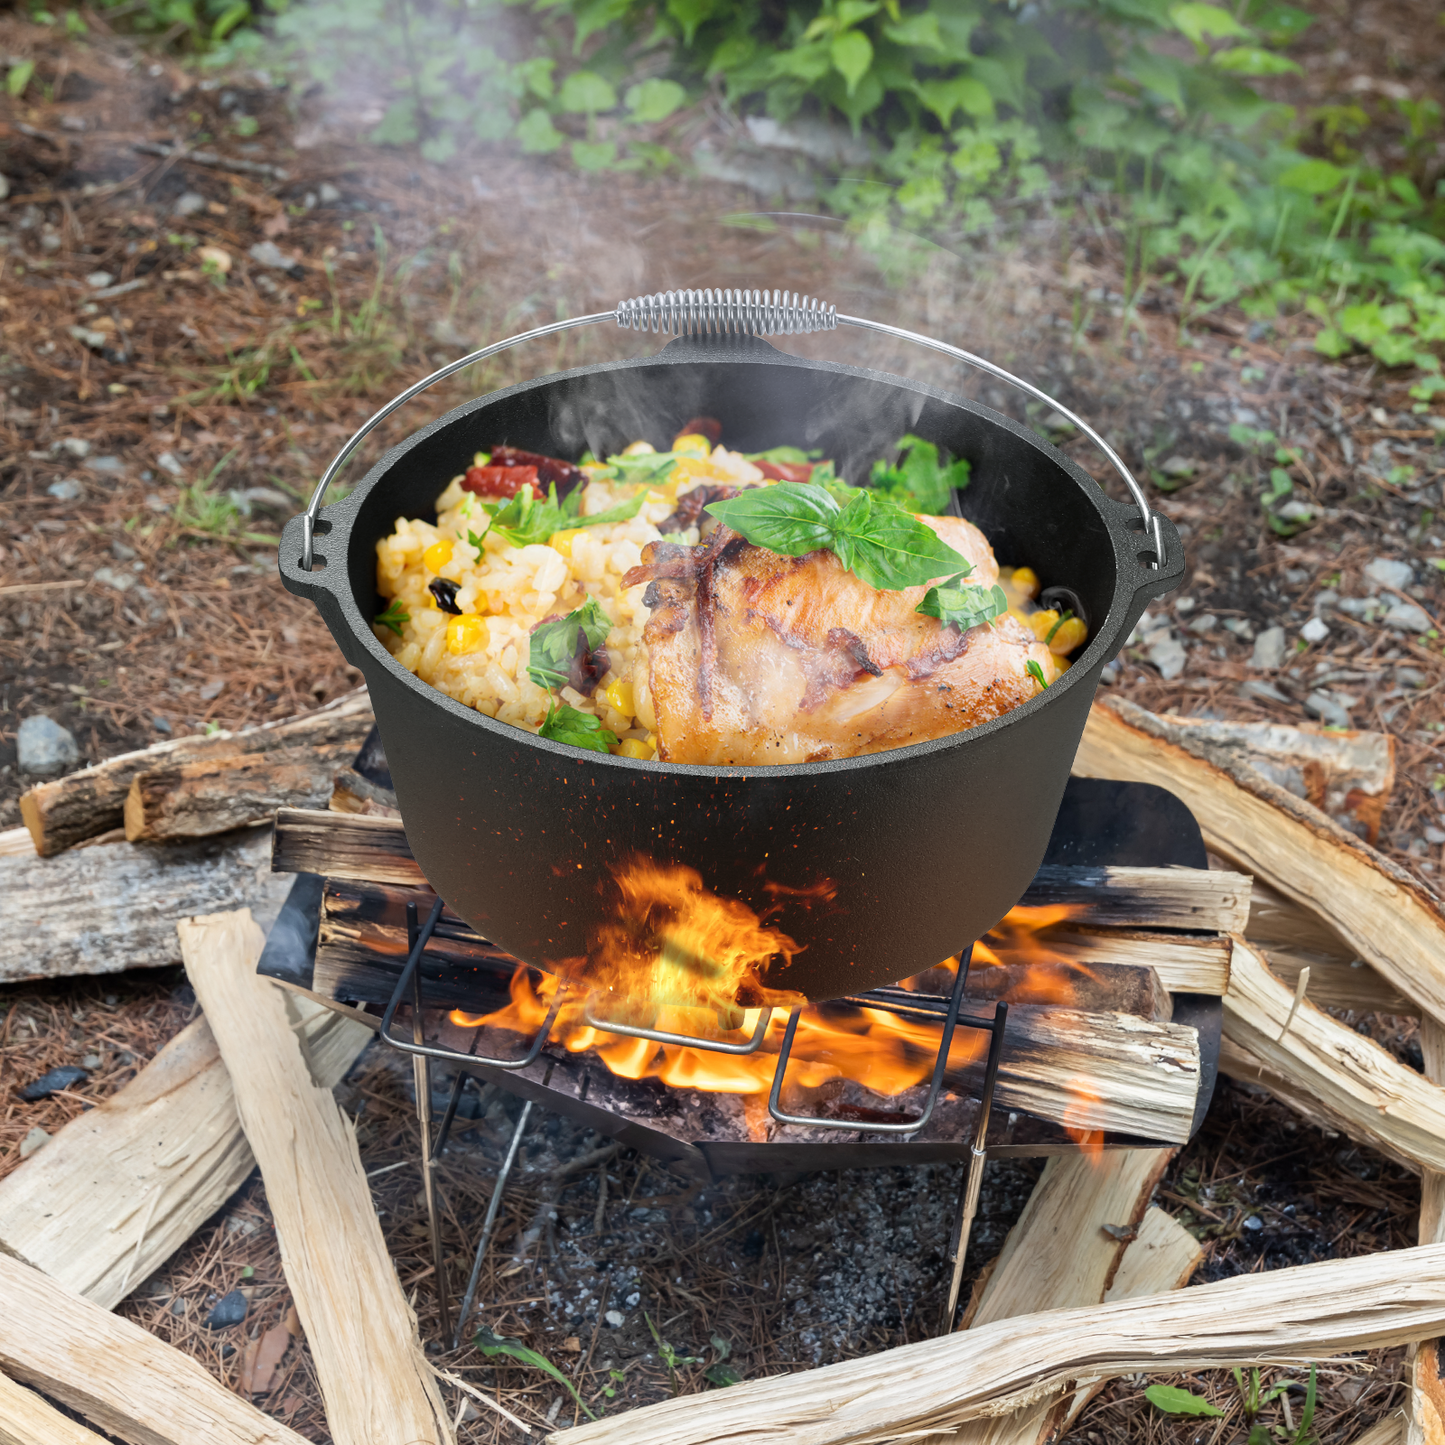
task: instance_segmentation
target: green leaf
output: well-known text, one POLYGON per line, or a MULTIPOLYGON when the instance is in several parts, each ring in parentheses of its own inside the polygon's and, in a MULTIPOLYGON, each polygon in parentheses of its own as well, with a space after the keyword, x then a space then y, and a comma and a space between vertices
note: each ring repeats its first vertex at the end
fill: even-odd
POLYGON ((393 598, 386 609, 381 613, 376 615, 373 620, 376 624, 386 627, 395 633, 398 638, 403 637, 402 625, 411 621, 410 614, 405 611, 399 599, 393 598))
POLYGON ((951 624, 963 632, 980 625, 1008 612, 1008 602, 1002 588, 996 584, 988 588, 978 585, 963 585, 969 571, 965 571, 928 590, 923 600, 914 610, 918 613, 936 618, 946 626, 951 624))
POLYGON ((599 171, 608 168, 616 159, 617 151, 615 141, 593 142, 581 140, 573 140, 571 147, 571 154, 574 162, 582 171, 599 171))
POLYGON ((1152 1385, 1144 1391, 1146 1399, 1158 1409, 1168 1414, 1210 1417, 1216 1418, 1224 1416, 1226 1412, 1202 1397, 1182 1388, 1160 1385, 1152 1385))
POLYGON ((617 104, 617 95, 611 84, 601 76, 590 70, 579 70, 568 75, 562 84, 558 97, 558 105, 567 112, 592 114, 613 109, 617 104))
POLYGON ((940 465, 938 446, 910 434, 900 439, 898 446, 906 452, 898 466, 890 467, 881 460, 875 463, 871 479, 874 490, 910 512, 940 515, 948 510, 953 490, 967 487, 971 468, 967 459, 959 459, 949 466, 940 465))
POLYGON ((716 8, 717 0, 667 0, 666 12, 682 26, 684 45, 691 47, 696 32, 700 24, 711 16, 716 8))
POLYGON ((1302 73, 1301 67, 1295 62, 1272 51, 1254 46, 1237 46, 1215 53, 1211 58, 1211 64, 1220 69, 1236 74, 1258 76, 1302 73))
POLYGON ((530 635, 527 675, 537 686, 549 690, 567 685, 573 660, 580 654, 589 654, 605 642, 612 625, 595 598, 590 598, 583 607, 560 619, 539 624, 530 635))
POLYGON ((234 29, 251 18, 251 9, 247 0, 237 0, 217 18, 211 29, 211 42, 220 42, 234 29))
POLYGON ((550 117, 545 110, 539 107, 528 111, 517 125, 516 132, 522 151, 527 154, 541 154, 554 151, 562 145, 566 138, 553 124, 550 117))
POLYGON ((938 534, 904 510, 883 499, 875 502, 867 491, 857 491, 843 507, 821 486, 783 482, 769 487, 751 489, 734 498, 710 504, 705 510, 755 544, 783 555, 800 556, 825 548, 833 551, 845 567, 874 589, 895 590, 920 585, 968 566, 966 560, 943 542, 938 534))
POLYGON ((1041 690, 1046 690, 1049 685, 1045 678, 1040 664, 1034 658, 1030 658, 1026 661, 1025 668, 1026 673, 1038 683, 1041 690))
POLYGON ((978 79, 968 76, 961 76, 948 79, 931 79, 918 84, 915 92, 926 109, 933 113, 945 127, 951 124, 954 113, 959 109, 975 119, 992 120, 995 113, 994 99, 988 89, 978 79))
POLYGON ((1346 179, 1346 171, 1322 159, 1312 158, 1300 162, 1281 173, 1276 179, 1277 185, 1313 196, 1325 195, 1336 189, 1346 179))
POLYGON ((931 9, 905 16, 899 23, 884 25, 882 34, 899 46, 945 51, 946 47, 939 29, 938 14, 931 9))
POLYGON ((1207 36, 1215 39, 1236 36, 1248 36, 1249 32, 1228 10, 1207 3, 1186 3, 1174 6, 1169 13, 1176 28, 1189 39, 1197 44, 1202 44, 1207 36))
POLYGON ((844 78, 851 96, 873 63, 873 47, 871 42, 863 32, 854 30, 835 36, 830 47, 830 56, 834 67, 844 78))
MULTIPOLYGON (((516 1340, 497 1336, 484 1328, 479 1330, 474 1338, 474 1344, 487 1357, 505 1356, 542 1370, 553 1378, 567 1390, 590 1420, 596 1420, 597 1416, 590 1410, 567 1377, 545 1357, 516 1340)), ((542 736, 550 736, 546 731, 547 724, 544 722, 542 736)), ((570 708, 563 707, 562 713, 575 712, 570 708)), ((553 718, 549 711, 548 722, 553 718)), ((592 722, 597 725, 595 717, 592 722)))
POLYGON ((379 123, 370 133, 370 141, 380 145, 406 145, 414 142, 419 138, 420 128, 417 122, 414 102, 410 99, 394 101, 387 109, 379 123))
POLYGON ((792 446, 780 446, 756 453, 745 454, 749 461, 765 461, 779 464, 802 465, 821 457, 821 450, 806 451, 792 446))
POLYGON ((707 1381, 722 1388, 740 1383, 742 1378, 733 1367, 722 1362, 718 1362, 711 1365, 704 1373, 707 1381))
POLYGON ((1332 358, 1337 358, 1352 350, 1352 343, 1341 331, 1333 327, 1326 327, 1316 334, 1313 345, 1316 351, 1332 358))
POLYGON ((518 63, 511 68, 512 79, 522 86, 526 92, 544 100, 551 98, 555 91, 555 86, 552 73, 556 62, 552 57, 535 56, 518 63))
POLYGON ((675 81, 659 78, 650 78, 629 88, 625 98, 633 119, 639 122, 656 122, 667 118, 685 103, 687 97, 684 88, 675 81))
MULTIPOLYGON (((603 727, 599 718, 564 704, 559 707, 551 706, 539 730, 539 736, 581 749, 607 754, 619 741, 613 733, 603 727)), ((571 1391, 571 1385, 548 1363, 539 1357, 528 1363, 538 1363, 559 1379, 571 1391)), ((595 1418, 589 1410, 589 1418, 595 1418)), ((484 1349, 483 1353, 493 1353, 484 1349)))
POLYGON ((6 77, 6 92, 13 98, 21 97, 33 76, 35 69, 35 60, 26 59, 11 65, 6 77))

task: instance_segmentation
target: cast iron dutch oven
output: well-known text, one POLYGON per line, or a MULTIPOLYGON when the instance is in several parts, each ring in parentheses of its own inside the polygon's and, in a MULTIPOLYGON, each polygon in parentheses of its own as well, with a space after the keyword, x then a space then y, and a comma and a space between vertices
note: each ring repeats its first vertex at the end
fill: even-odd
POLYGON ((314 600, 346 658, 365 675, 412 851, 439 896, 482 935, 542 969, 585 952, 592 928, 615 917, 612 867, 637 854, 696 869, 710 891, 744 901, 803 946, 788 966, 772 965, 765 982, 823 1000, 894 982, 930 967, 988 931, 1021 897, 1042 859, 1101 671, 1127 638, 1149 600, 1170 591, 1183 574, 1182 543, 1110 451, 1136 499, 1123 504, 1031 431, 989 408, 905 378, 782 353, 756 334, 854 324, 905 336, 983 368, 1041 398, 1043 393, 957 348, 778 293, 698 293, 652 297, 525 336, 606 319, 686 332, 655 355, 549 375, 469 401, 391 449, 346 498, 316 513, 326 485, 364 432, 427 384, 524 336, 473 354, 413 387, 352 438, 317 490, 311 510, 286 526, 279 563, 286 588, 314 600), (434 500, 477 452, 504 443, 555 456, 606 455, 641 437, 664 450, 682 422, 701 413, 719 418, 729 448, 750 452, 784 444, 820 449, 854 480, 899 437, 911 431, 972 463, 961 511, 987 535, 1002 564, 1031 566, 1046 585, 1070 591, 1091 628, 1087 647, 1061 681, 1004 717, 957 735, 873 755, 792 766, 723 768, 644 762, 576 750, 494 721, 438 692, 398 664, 374 634, 376 544, 401 517, 435 519, 434 500))

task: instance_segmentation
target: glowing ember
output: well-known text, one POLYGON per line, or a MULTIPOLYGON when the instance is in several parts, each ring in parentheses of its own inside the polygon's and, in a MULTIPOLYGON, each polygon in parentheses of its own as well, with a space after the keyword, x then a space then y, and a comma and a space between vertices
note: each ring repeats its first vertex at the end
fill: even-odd
MULTIPOLYGON (((769 1092, 789 1008, 806 1004, 802 996, 764 984, 770 964, 791 961, 801 946, 738 899, 723 899, 707 890, 698 872, 635 858, 614 870, 618 891, 616 921, 595 931, 586 956, 558 961, 552 974, 519 965, 510 981, 510 1004, 486 1016, 453 1011, 453 1024, 504 1030, 530 1037, 544 1024, 559 989, 567 983, 550 1038, 573 1053, 592 1050, 613 1073, 631 1079, 656 1078, 673 1087, 752 1096, 769 1092), (730 1055, 609 1033, 588 1023, 585 1016, 689 1036, 745 1042, 770 1004, 774 1009, 761 1048, 749 1055, 730 1055)), ((788 1073, 790 1087, 817 1088, 835 1079, 849 1079, 888 1099, 928 1079, 936 1058, 942 1025, 832 1001, 802 1008, 788 1073)), ((1017 908, 975 947, 973 969, 985 994, 993 968, 1007 968, 1010 1000, 1068 1006, 1085 969, 1049 951, 1047 929, 1066 920, 1066 908, 1017 908)), ((986 1054, 987 1034, 959 1028, 950 1051, 950 1072, 960 1071, 986 1054)), ((949 992, 958 959, 949 959, 903 986, 930 995, 949 992)), ((828 901, 832 895, 827 884, 805 893, 784 889, 792 901, 828 901)))

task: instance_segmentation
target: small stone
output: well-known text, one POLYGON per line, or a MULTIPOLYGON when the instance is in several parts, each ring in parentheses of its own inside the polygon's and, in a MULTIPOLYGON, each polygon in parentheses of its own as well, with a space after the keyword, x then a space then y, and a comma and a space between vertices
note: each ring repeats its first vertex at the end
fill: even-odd
POLYGON ((37 1126, 30 1129, 19 1146, 19 1153, 22 1160, 28 1158, 51 1141, 52 1136, 44 1129, 37 1126))
POLYGON ((81 1061, 82 1068, 89 1071, 94 1070, 100 1067, 102 1061, 101 1056, 95 1053, 89 1053, 84 1055, 81 1061))
POLYGON ((1192 619, 1188 625, 1189 632, 1201 635, 1206 634, 1215 628, 1219 620, 1216 615, 1209 613, 1204 613, 1192 619))
POLYGON ((114 277, 111 273, 99 270, 88 274, 84 279, 87 284, 97 290, 109 287, 114 282, 114 277))
POLYGON ((202 700, 211 701, 218 697, 224 689, 226 682, 224 678, 213 678, 199 689, 199 695, 202 700))
POLYGON ((1187 478, 1193 475, 1198 465, 1194 460, 1176 454, 1163 462, 1159 468, 1164 475, 1173 478, 1187 478))
POLYGON ((1350 715, 1337 699, 1328 693, 1321 691, 1316 691, 1308 695, 1304 702, 1305 711, 1329 727, 1347 729, 1351 727, 1350 715))
POLYGON ((170 1311, 173 1315, 180 1316, 184 1316, 187 1311, 187 1302, 182 1298, 178 1297, 172 1300, 170 1307, 170 1311))
POLYGON ((1238 690, 1240 696, 1258 700, 1282 703, 1292 703, 1293 699, 1272 684, 1258 679, 1252 679, 1243 683, 1238 690))
POLYGON ((614 1328, 620 1328, 625 1322, 625 1316, 619 1311, 615 1309, 611 1309, 605 1312, 604 1318, 605 1322, 610 1326, 614 1328))
POLYGON ((1043 419, 1043 424, 1047 431, 1064 434, 1069 434, 1076 430, 1074 423, 1058 411, 1052 411, 1043 419))
POLYGON ((320 186, 318 192, 319 200, 322 205, 334 205, 342 199, 342 193, 337 187, 328 182, 323 182, 320 186))
POLYGON ((1417 689, 1424 685, 1425 675, 1423 671, 1417 668, 1409 666, 1400 666, 1395 669, 1395 681, 1397 687, 1417 689))
POLYGON ((174 204, 172 212, 176 217, 185 218, 205 210, 206 206, 205 197, 193 191, 187 191, 180 196, 174 204))
POLYGON ((212 1309, 205 1319, 205 1327, 213 1330, 231 1327, 242 1323, 246 1317, 249 1303, 247 1297, 239 1288, 223 1296, 212 1309))
POLYGON ((104 566, 95 570, 93 574, 93 580, 123 593, 135 584, 136 578, 134 574, 104 566))
POLYGON ((105 348, 109 339, 106 332, 91 329, 81 326, 69 326, 66 333, 92 350, 101 350, 105 348))
POLYGON ((120 561, 133 561, 137 555, 136 550, 118 539, 113 539, 111 543, 112 555, 120 561))
POLYGON ((81 761, 80 751, 75 738, 69 731, 44 714, 38 714, 25 718, 19 726, 17 738, 18 764, 21 772, 35 778, 54 778, 73 770, 81 761))
POLYGON ((1276 509, 1276 515, 1283 520, 1304 523, 1311 522, 1315 516, 1315 509, 1308 503, 1296 499, 1284 503, 1276 509))
POLYGON ((1424 831, 1424 837, 1428 843, 1436 845, 1445 844, 1445 831, 1433 825, 1427 825, 1424 831))
POLYGON ((223 275, 229 274, 233 265, 233 258, 228 250, 216 246, 202 246, 194 253, 197 260, 223 275))
POLYGON ((1261 671, 1277 671, 1282 665, 1286 654, 1287 640, 1283 627, 1274 626, 1259 634, 1255 641, 1250 666, 1261 671))
POLYGON ((144 499, 144 505, 150 510, 157 513, 169 513, 172 509, 172 505, 167 499, 156 493, 150 493, 144 499))
POLYGON ((1248 619, 1231 617, 1223 619, 1222 625, 1227 631, 1245 641, 1252 641, 1254 637, 1253 627, 1248 619))
POLYGON ((180 477, 184 475, 184 468, 172 451, 165 451, 156 458, 157 467, 174 477, 180 477))
POLYGON ((84 488, 81 482, 74 478, 63 478, 51 484, 46 488, 47 494, 59 500, 69 502, 79 500, 84 494, 84 488))
POLYGON ((1243 1228, 1253 1232, 1262 1230, 1264 1226, 1260 1217, 1256 1214, 1252 1214, 1243 1219, 1243 1228))
POLYGON ((1183 674, 1187 661, 1187 655, 1183 646, 1175 637, 1167 633, 1151 643, 1146 654, 1147 658, 1158 670, 1165 681, 1171 681, 1183 674))
POLYGON ((1374 558, 1364 569, 1364 575, 1371 582, 1381 587, 1402 590, 1408 587, 1414 580, 1414 569, 1405 561, 1383 558, 1374 558))
POLYGON ((61 441, 60 446, 68 455, 80 459, 89 455, 91 448, 91 442, 80 438, 66 438, 61 441))
POLYGON ((296 258, 286 255, 272 240, 265 240, 251 246, 247 253, 252 260, 265 267, 288 271, 298 264, 296 258))
POLYGON ((1306 622, 1301 630, 1301 636, 1307 643, 1316 644, 1323 642, 1329 635, 1329 628, 1322 618, 1317 616, 1311 618, 1306 622))
POLYGON ((126 464, 119 456, 107 455, 85 461, 85 466, 89 469, 103 474, 114 475, 122 475, 126 469, 126 464))
POLYGON ((1284 574, 1285 580, 1292 585, 1299 586, 1310 580, 1311 574, 1307 568, 1287 568, 1284 574))
POLYGON ((1315 595, 1313 606, 1316 613, 1336 607, 1340 599, 1338 591, 1334 589, 1326 589, 1315 595))
POLYGON ((1197 606, 1197 600, 1191 596, 1182 596, 1176 600, 1175 607, 1176 613, 1181 616, 1192 613, 1197 606))
POLYGON ((84 1068, 73 1066, 63 1066, 53 1069, 21 1088, 19 1092, 21 1098, 29 1103, 49 1097, 53 1093, 70 1088, 74 1084, 84 1081, 88 1076, 88 1071, 84 1068))
POLYGON ((1386 611, 1382 619, 1383 625, 1394 630, 1421 633, 1429 632, 1433 625, 1429 615, 1416 603, 1397 602, 1386 611))

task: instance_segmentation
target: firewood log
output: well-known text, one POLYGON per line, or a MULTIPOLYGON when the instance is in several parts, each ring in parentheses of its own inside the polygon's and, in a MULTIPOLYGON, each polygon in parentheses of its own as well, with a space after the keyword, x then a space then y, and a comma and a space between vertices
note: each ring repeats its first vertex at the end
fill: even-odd
POLYGON ((1231 943, 1226 935, 1095 927, 1070 922, 1052 926, 1037 934, 1036 944, 1051 957, 1091 966, 1105 962, 1116 965, 1140 965, 1150 968, 1168 991, 1221 996, 1227 988, 1231 943))
POLYGON ((81 840, 123 826, 125 803, 135 777, 144 772, 194 761, 296 746, 348 745, 353 752, 362 744, 374 723, 366 689, 360 689, 313 712, 237 732, 179 738, 105 760, 89 768, 31 788, 20 799, 21 816, 41 857, 51 857, 81 840))
POLYGON ((1234 749, 1209 742, 1121 698, 1094 705, 1073 766, 1076 774, 1152 782, 1171 790, 1191 808, 1212 851, 1324 918, 1355 953, 1434 1018, 1445 1022, 1445 911, 1431 890, 1330 818, 1261 775, 1234 749))
POLYGON ((102 1437, 56 1410, 39 1395, 0 1373, 0 1445, 106 1445, 102 1437))
POLYGON ((242 1125, 260 1166, 280 1242, 282 1264, 306 1334, 336 1445, 450 1445, 452 1436, 444 1403, 418 1338, 415 1316, 405 1299, 376 1216, 353 1128, 329 1092, 315 1086, 289 1024, 284 994, 254 971, 265 939, 245 910, 182 921, 178 926, 188 975, 204 1008, 230 1076, 242 1125))
MULTIPOLYGON (((1439 1336, 1419 1343, 1412 1359, 1408 1360, 1410 1392, 1406 1411, 1408 1422, 1407 1445, 1441 1445, 1445 1440, 1445 1343, 1439 1336)), ((1423 1173, 1419 1236, 1421 1244, 1445 1244, 1445 1173, 1430 1168, 1423 1173)), ((1423 1019, 1420 1036, 1426 1078, 1445 1085, 1445 1028, 1430 1019, 1423 1019)))
MULTIPOLYGON (((256 1165, 243 1133, 230 1079, 204 1016, 184 1028, 121 1091, 68 1122, 45 1147, 0 1181, 0 1250, 22 1260, 106 1309, 113 1308, 176 1250, 231 1197, 256 1165)), ((291 994, 287 1009, 317 1085, 328 1089, 340 1081, 372 1036, 371 1030, 310 1001, 291 994)))
POLYGON ((135 1445, 308 1445, 303 1438, 218 1383, 199 1363, 137 1325, 90 1302, 0 1250, 0 1371, 84 1416, 96 1429, 135 1445))
POLYGON ((726 1409, 714 1393, 686 1396, 549 1435, 549 1445, 878 1445, 902 1437, 955 1429, 969 1419, 1021 1407, 1078 1378, 1261 1364, 1309 1364, 1333 1355, 1429 1338, 1445 1323, 1445 1245, 1432 1245, 1237 1277, 1161 1296, 1022 1316, 824 1367, 735 1385, 726 1392, 726 1409))

